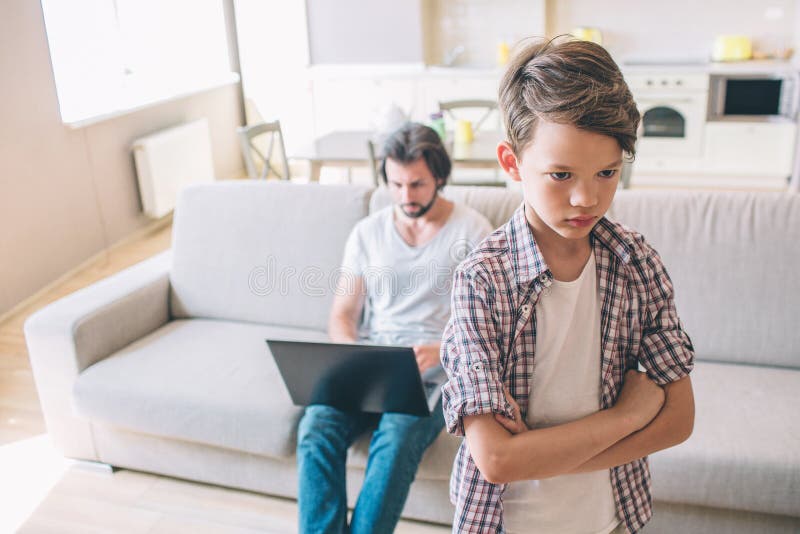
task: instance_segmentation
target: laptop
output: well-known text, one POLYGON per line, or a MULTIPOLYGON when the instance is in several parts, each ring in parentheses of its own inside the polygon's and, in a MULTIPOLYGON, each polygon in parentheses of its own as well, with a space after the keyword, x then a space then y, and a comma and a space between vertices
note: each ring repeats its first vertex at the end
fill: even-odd
POLYGON ((266 339, 267 343, 294 404, 300 406, 318 404, 329 405, 344 411, 353 411, 375 413, 395 412, 421 416, 430 416, 428 393, 419 372, 413 349, 408 347, 377 345, 308 342, 266 339))

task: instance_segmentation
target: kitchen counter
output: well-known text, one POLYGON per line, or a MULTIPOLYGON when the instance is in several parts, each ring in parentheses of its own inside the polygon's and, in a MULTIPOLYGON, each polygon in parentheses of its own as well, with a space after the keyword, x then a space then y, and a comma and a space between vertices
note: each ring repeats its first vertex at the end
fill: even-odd
POLYGON ((641 74, 650 73, 667 75, 671 74, 706 73, 711 75, 720 74, 775 74, 791 72, 800 72, 800 60, 756 60, 725 62, 674 62, 668 61, 660 62, 656 60, 651 62, 641 61, 623 61, 619 63, 622 73, 641 74))
POLYGON ((313 65, 308 68, 308 72, 311 79, 345 78, 368 78, 373 79, 414 78, 500 78, 503 72, 503 67, 498 67, 459 65, 450 67, 435 65, 427 65, 419 63, 397 63, 395 64, 341 64, 313 65))
POLYGON ((715 62, 709 63, 708 69, 710 74, 768 74, 777 73, 796 72, 800 71, 800 64, 796 61, 770 60, 749 60, 751 61, 727 62, 715 62))
MULTIPOLYGON (((493 78, 499 80, 504 71, 504 67, 495 67, 482 65, 458 65, 451 67, 418 63, 383 63, 381 64, 330 64, 309 66, 308 72, 311 79, 350 78, 388 79, 397 78, 493 78)), ((622 60, 619 64, 623 74, 659 74, 663 75, 696 73, 713 75, 718 74, 776 74, 792 72, 800 72, 800 59, 788 61, 780 60, 756 60, 729 62, 671 61, 622 60)))

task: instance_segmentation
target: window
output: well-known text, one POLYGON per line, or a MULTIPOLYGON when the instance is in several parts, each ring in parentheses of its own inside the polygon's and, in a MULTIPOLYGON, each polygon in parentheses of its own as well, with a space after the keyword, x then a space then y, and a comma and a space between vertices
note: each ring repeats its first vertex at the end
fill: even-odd
POLYGON ((73 125, 86 120, 133 109, 185 93, 236 81, 236 75, 230 72, 225 20, 222 0, 48 0, 41 0, 43 9, 62 121, 73 125))

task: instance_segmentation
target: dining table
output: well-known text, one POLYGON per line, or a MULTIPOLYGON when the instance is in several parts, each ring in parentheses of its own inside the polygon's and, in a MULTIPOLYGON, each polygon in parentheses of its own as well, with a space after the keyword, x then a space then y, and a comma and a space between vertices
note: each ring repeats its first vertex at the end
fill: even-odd
MULTIPOLYGON (((363 130, 339 130, 330 132, 316 139, 311 143, 291 153, 289 158, 307 160, 310 164, 310 181, 318 181, 323 166, 351 167, 369 165, 371 160, 367 142, 372 141, 378 152, 382 144, 382 137, 373 131, 363 130)), ((499 169, 496 154, 497 144, 504 139, 504 133, 494 130, 478 130, 473 133, 472 142, 454 142, 451 131, 446 135, 445 146, 455 166, 462 167, 499 169)))

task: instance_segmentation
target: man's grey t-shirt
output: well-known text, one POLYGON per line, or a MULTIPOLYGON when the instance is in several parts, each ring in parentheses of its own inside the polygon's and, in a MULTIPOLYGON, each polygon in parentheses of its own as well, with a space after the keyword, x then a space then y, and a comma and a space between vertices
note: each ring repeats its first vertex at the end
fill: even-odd
POLYGON ((393 207, 389 206, 359 221, 351 233, 346 244, 342 266, 342 276, 359 276, 364 278, 367 293, 360 337, 375 343, 406 346, 429 343, 440 343, 444 329, 449 318, 452 278, 456 267, 493 229, 483 215, 468 206, 456 203, 450 217, 432 240, 422 246, 409 246, 395 229, 393 207))

